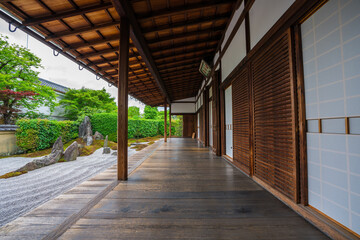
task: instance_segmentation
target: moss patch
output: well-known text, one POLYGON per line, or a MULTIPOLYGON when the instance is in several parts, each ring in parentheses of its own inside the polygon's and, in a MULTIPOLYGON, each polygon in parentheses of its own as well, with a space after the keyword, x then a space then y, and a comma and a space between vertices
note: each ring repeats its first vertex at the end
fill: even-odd
POLYGON ((162 138, 162 136, 158 136, 154 137, 149 137, 138 139, 129 139, 128 144, 130 147, 131 143, 139 143, 148 142, 145 144, 140 144, 132 146, 131 145, 131 149, 136 149, 134 150, 139 151, 155 143, 155 141, 156 141, 162 138))
POLYGON ((5 174, 1 176, 0 175, 0 179, 5 179, 18 176, 24 174, 28 173, 26 172, 28 171, 23 171, 19 172, 10 172, 5 174))

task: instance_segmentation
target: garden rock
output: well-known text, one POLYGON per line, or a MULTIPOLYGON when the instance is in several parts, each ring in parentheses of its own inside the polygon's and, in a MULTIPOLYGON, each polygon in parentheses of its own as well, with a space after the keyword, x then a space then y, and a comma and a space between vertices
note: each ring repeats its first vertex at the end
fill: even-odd
POLYGON ((94 139, 97 140, 103 140, 104 138, 104 137, 101 133, 100 134, 97 130, 94 135, 94 139))
POLYGON ((90 118, 87 116, 86 115, 82 123, 80 124, 79 129, 79 137, 84 139, 85 141, 85 137, 90 136, 88 135, 92 136, 92 128, 90 118))
POLYGON ((93 137, 92 136, 88 136, 83 140, 86 141, 86 146, 88 146, 92 145, 93 141, 93 137))
POLYGON ((116 151, 111 154, 111 155, 116 156, 117 156, 117 151, 116 151))
POLYGON ((36 159, 31 162, 27 163, 26 165, 15 171, 17 172, 26 171, 31 171, 40 168, 50 165, 54 164, 54 163, 58 162, 63 155, 64 150, 63 149, 63 145, 61 135, 56 141, 53 146, 52 150, 50 154, 40 159, 36 159))
POLYGON ((64 155, 64 160, 67 161, 72 161, 76 160, 79 155, 79 149, 78 144, 76 141, 74 142, 65 150, 64 155))
POLYGON ((59 137, 58 138, 53 145, 53 147, 51 153, 51 154, 57 152, 55 151, 59 151, 63 152, 64 151, 63 149, 63 145, 62 138, 61 136, 59 137))
POLYGON ((107 135, 104 141, 103 154, 110 154, 110 152, 111 152, 109 147, 108 146, 108 137, 107 135))

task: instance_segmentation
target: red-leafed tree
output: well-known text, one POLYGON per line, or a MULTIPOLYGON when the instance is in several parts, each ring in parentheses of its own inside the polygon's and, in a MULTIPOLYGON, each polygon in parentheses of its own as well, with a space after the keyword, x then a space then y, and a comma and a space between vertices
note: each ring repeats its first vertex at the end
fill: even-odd
POLYGON ((9 44, 6 37, 0 35, 0 114, 3 119, 5 124, 11 124, 16 118, 17 112, 30 112, 41 106, 48 106, 52 111, 55 106, 56 93, 49 87, 41 85, 38 76, 38 72, 36 70, 41 67, 41 59, 37 57, 27 49, 15 44, 9 44))

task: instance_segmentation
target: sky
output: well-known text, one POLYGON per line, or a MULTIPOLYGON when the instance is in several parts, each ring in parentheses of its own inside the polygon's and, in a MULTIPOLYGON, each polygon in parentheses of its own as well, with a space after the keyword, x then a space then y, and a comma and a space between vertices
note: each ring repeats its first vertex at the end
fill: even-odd
MULTIPOLYGON (((92 73, 85 69, 80 71, 77 64, 70 60, 60 54, 57 57, 53 55, 53 50, 47 46, 18 29, 13 33, 9 31, 9 24, 0 18, 0 34, 8 37, 9 42, 28 47, 32 53, 42 59, 41 65, 45 68, 41 69, 38 69, 40 77, 58 84, 65 86, 65 87, 79 89, 84 87, 97 90, 105 88, 107 92, 117 99, 117 87, 109 87, 107 82, 101 79, 96 81, 96 76, 92 73)), ((142 113, 145 105, 139 101, 129 97, 129 106, 135 106, 139 107, 142 113)))

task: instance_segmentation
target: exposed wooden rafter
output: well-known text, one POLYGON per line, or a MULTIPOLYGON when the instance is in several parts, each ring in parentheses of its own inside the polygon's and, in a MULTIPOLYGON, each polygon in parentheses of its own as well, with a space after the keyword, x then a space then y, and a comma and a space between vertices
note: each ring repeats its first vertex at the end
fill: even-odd
POLYGON ((200 3, 192 4, 188 4, 182 7, 179 7, 157 11, 143 16, 138 16, 139 21, 151 20, 153 18, 166 17, 183 14, 191 12, 203 10, 204 8, 215 7, 226 4, 232 3, 235 1, 233 0, 208 0, 208 1, 200 3))
MULTIPOLYGON (((72 35, 82 34, 105 28, 114 26, 118 26, 120 23, 120 21, 115 21, 113 22, 98 24, 93 26, 85 27, 70 31, 65 31, 50 35, 45 38, 48 41, 61 38, 63 37, 74 36, 72 35)), ((119 37, 117 34, 117 39, 119 39, 119 37)))
POLYGON ((99 11, 113 7, 111 3, 103 3, 101 4, 87 7, 70 11, 62 13, 57 14, 53 14, 49 16, 44 17, 34 18, 28 19, 23 22, 23 25, 27 26, 31 26, 39 24, 56 20, 59 20, 65 18, 79 15, 91 12, 99 11))
POLYGON ((160 89, 162 93, 169 103, 171 101, 167 93, 163 82, 157 69, 154 61, 151 55, 150 51, 142 33, 136 17, 131 6, 128 1, 120 0, 111 0, 116 10, 121 17, 127 17, 131 26, 130 36, 134 44, 138 49, 141 56, 142 56, 160 89))

